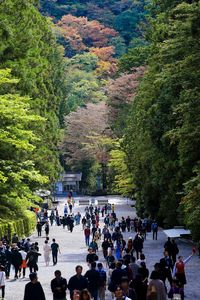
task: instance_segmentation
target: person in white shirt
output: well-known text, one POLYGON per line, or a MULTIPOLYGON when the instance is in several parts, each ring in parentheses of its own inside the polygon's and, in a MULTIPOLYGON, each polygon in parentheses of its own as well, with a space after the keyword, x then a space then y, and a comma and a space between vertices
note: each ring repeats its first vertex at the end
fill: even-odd
POLYGON ((0 265, 0 285, 2 293, 2 299, 4 299, 5 295, 5 276, 4 267, 0 265))
POLYGON ((45 244, 43 247, 44 255, 44 259, 47 267, 48 265, 49 267, 50 257, 51 249, 50 245, 49 245, 47 240, 46 239, 45 244))
POLYGON ((26 261, 27 253, 25 252, 23 246, 19 252, 21 254, 22 258, 22 263, 19 269, 19 277, 21 277, 21 271, 23 268, 23 278, 25 278, 26 269, 27 265, 26 261))
POLYGON ((140 258, 135 262, 140 266, 142 262, 146 263, 146 259, 144 254, 142 253, 140 254, 140 258))

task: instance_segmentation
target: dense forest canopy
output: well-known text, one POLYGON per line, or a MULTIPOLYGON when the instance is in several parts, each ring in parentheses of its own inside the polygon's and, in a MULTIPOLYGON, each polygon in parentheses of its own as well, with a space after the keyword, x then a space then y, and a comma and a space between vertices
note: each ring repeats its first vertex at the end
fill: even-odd
POLYGON ((200 1, 114 0, 106 1, 60 0, 13 0, 1 1, 0 10, 0 98, 1 122, 0 145, 1 149, 0 192, 1 219, 12 218, 12 214, 15 209, 18 215, 23 215, 23 209, 29 206, 31 201, 36 200, 35 191, 40 188, 51 188, 63 167, 67 170, 83 171, 81 191, 89 193, 117 193, 135 198, 139 217, 150 216, 166 227, 183 224, 192 229, 193 238, 199 239, 200 205, 199 199, 200 171, 199 143, 200 139, 199 99, 200 89, 199 83, 200 45, 200 1), (101 189, 97 191, 97 178, 101 178, 101 189), (61 168, 59 158, 63 161, 61 168))

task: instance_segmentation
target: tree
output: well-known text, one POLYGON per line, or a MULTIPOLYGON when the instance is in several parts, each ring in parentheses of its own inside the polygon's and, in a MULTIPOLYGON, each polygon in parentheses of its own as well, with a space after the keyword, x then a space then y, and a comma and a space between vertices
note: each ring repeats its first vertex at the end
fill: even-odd
POLYGON ((85 17, 76 17, 69 14, 62 17, 62 18, 57 25, 61 28, 60 32, 63 36, 65 40, 67 40, 72 48, 77 53, 81 53, 91 47, 103 47, 107 46, 111 38, 118 35, 114 29, 106 27, 97 21, 90 21, 85 17))
MULTIPOLYGON (((84 107, 80 107, 75 111, 66 116, 65 121, 66 129, 63 142, 61 146, 62 151, 65 156, 67 164, 71 166, 73 169, 77 169, 87 161, 90 162, 89 169, 95 171, 95 175, 99 172, 101 173, 103 168, 107 164, 109 156, 110 144, 110 137, 109 139, 110 130, 107 123, 107 110, 105 102, 102 101, 95 104, 89 103, 84 107)), ((82 179, 86 182, 85 178, 82 179)))
POLYGON ((55 38, 52 32, 50 21, 40 14, 37 7, 38 2, 33 0, 22 1, 20 0, 1 1, 0 10, 0 21, 1 25, 0 34, 1 43, 0 48, 0 68, 10 68, 14 76, 20 79, 19 84, 15 87, 11 87, 23 96, 28 94, 31 98, 30 104, 33 111, 48 120, 42 126, 37 128, 37 133, 42 138, 38 140, 36 150, 33 159, 37 167, 43 175, 47 175, 52 181, 54 181, 60 168, 58 158, 57 147, 59 136, 59 106, 62 99, 65 98, 63 53, 61 48, 56 43, 55 38))
POLYGON ((144 66, 139 68, 135 68, 134 72, 135 73, 129 74, 123 74, 115 80, 111 80, 107 86, 107 93, 108 101, 107 99, 108 107, 108 113, 109 123, 111 127, 116 135, 121 137, 126 126, 127 115, 130 109, 131 103, 133 101, 136 94, 140 79, 141 79, 145 70, 144 66))
POLYGON ((197 218, 199 207, 198 202, 196 202, 198 190, 197 186, 198 178, 199 154, 198 148, 199 140, 199 106, 198 102, 199 94, 199 23, 199 4, 194 2, 189 4, 183 3, 172 9, 170 2, 165 14, 162 10, 152 21, 152 32, 151 36, 152 44, 149 60, 148 71, 144 77, 137 96, 134 101, 123 145, 127 155, 129 167, 134 176, 137 189, 138 206, 144 211, 158 217, 165 226, 172 226, 178 223, 183 223, 184 211, 186 223, 192 230, 194 237, 198 236, 194 228, 199 225, 197 218), (192 209, 196 212, 191 215, 192 209))
POLYGON ((36 198, 34 191, 40 186, 48 183, 48 177, 42 176, 35 166, 32 156, 36 150, 36 142, 40 139, 34 131, 29 129, 30 128, 41 126, 45 123, 45 119, 32 113, 30 104, 31 99, 27 97, 22 97, 17 94, 7 93, 11 89, 11 85, 18 82, 18 80, 11 78, 11 70, 8 69, 4 70, 0 69, 0 88, 5 91, 0 93, 0 99, 0 178, 0 218, 6 219, 7 218, 11 219, 24 213, 24 210, 30 206, 30 201, 36 198))
POLYGON ((112 192, 128 197, 132 197, 134 193, 134 187, 135 189, 134 183, 133 185, 134 180, 131 173, 129 172, 126 161, 126 155, 125 153, 120 146, 120 142, 117 141, 113 144, 115 145, 114 149, 110 151, 109 167, 113 170, 114 170, 114 179, 112 183, 112 192))

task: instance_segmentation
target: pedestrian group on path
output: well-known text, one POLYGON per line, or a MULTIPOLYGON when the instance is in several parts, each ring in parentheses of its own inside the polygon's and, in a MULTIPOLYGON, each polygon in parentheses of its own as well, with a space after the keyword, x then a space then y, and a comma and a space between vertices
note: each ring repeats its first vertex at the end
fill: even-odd
MULTIPOLYGON (((50 257, 52 256, 53 265, 57 265, 58 257, 60 250, 59 245, 54 238, 49 242, 50 223, 52 227, 54 223, 58 226, 68 227, 69 232, 73 233, 73 229, 75 225, 81 225, 84 237, 84 242, 87 248, 86 261, 89 269, 82 276, 83 268, 80 264, 75 267, 75 275, 68 280, 62 276, 60 269, 54 272, 55 278, 52 279, 50 285, 53 296, 53 300, 66 300, 67 290, 69 290, 70 300, 105 300, 107 289, 110 294, 109 299, 123 300, 164 300, 169 299, 180 300, 184 300, 184 287, 186 283, 185 266, 195 253, 194 249, 190 256, 184 260, 182 256, 177 256, 179 252, 178 246, 174 240, 169 238, 163 246, 163 255, 158 262, 155 262, 154 269, 151 274, 146 266, 146 258, 143 250, 146 237, 149 232, 152 232, 152 238, 157 240, 158 236, 158 225, 156 220, 133 218, 129 216, 118 219, 116 214, 114 205, 107 204, 100 208, 96 206, 90 205, 85 208, 85 214, 82 218, 81 213, 73 214, 73 202, 70 196, 64 207, 63 216, 59 216, 57 208, 52 209, 49 216, 47 210, 37 211, 38 222, 36 227, 39 238, 42 236, 42 228, 44 228, 46 239, 43 247, 44 259, 47 267, 50 263, 50 257), (129 232, 131 236, 126 240, 124 236, 124 232, 129 232), (102 229, 100 226, 100 217, 104 224, 102 229), (103 259, 99 258, 101 251, 102 249, 103 259)), ((2 294, 2 300, 5 296, 5 284, 10 275, 11 265, 14 269, 14 279, 16 280, 21 277, 25 278, 27 267, 29 270, 29 276, 30 282, 26 284, 24 294, 24 300, 45 300, 45 294, 41 285, 37 278, 38 264, 38 259, 41 255, 37 242, 32 243, 30 238, 20 240, 15 233, 10 242, 5 235, 0 242, 0 287, 2 294)))

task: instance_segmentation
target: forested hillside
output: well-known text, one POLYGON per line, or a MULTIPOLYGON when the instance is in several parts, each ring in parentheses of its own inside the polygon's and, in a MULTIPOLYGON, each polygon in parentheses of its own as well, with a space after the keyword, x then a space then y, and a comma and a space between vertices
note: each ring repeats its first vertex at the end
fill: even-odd
POLYGON ((96 20, 108 27, 112 28, 119 32, 120 37, 117 43, 124 43, 129 46, 132 41, 134 44, 134 39, 142 36, 142 32, 138 26, 138 24, 145 20, 146 11, 145 8, 146 1, 142 0, 141 1, 123 0, 111 0, 97 1, 93 0, 87 1, 79 1, 57 0, 58 1, 41 0, 41 11, 46 15, 53 17, 53 19, 57 20, 61 19, 65 15, 70 14, 77 17, 86 17, 90 20, 96 20))
POLYGON ((38 10, 38 2, 30 0, 23 1, 19 0, 12 1, 2 1, 0 5, 0 66, 1 70, 0 77, 0 83, 1 99, 0 103, 1 117, 0 143, 1 153, 0 163, 1 167, 0 180, 0 213, 1 225, 5 224, 5 228, 10 231, 17 230, 20 235, 29 234, 30 226, 35 227, 35 218, 28 224, 23 223, 27 215, 26 209, 32 205, 34 200, 39 201, 35 194, 36 189, 49 187, 57 177, 60 170, 58 155, 58 142, 60 134, 59 115, 59 109, 60 103, 65 96, 64 81, 64 74, 63 51, 56 41, 51 29, 51 25, 48 20, 41 15, 38 10), (19 223, 12 226, 12 222, 19 219, 19 223))
POLYGON ((1 122, 0 145, 1 149, 0 196, 1 205, 0 218, 11 220, 15 212, 19 216, 24 216, 24 211, 35 198, 35 191, 40 188, 51 188, 63 167, 67 170, 82 171, 83 177, 81 191, 87 193, 117 193, 135 198, 138 213, 141 217, 150 216, 166 227, 183 224, 192 229, 193 237, 199 239, 200 202, 199 147, 200 136, 199 101, 200 5, 199 1, 163 1, 113 0, 109 1, 25 0, 7 0, 0 3, 0 60, 1 122), (96 185, 100 178, 100 187, 96 185), (62 163, 61 169, 59 157, 62 163))

